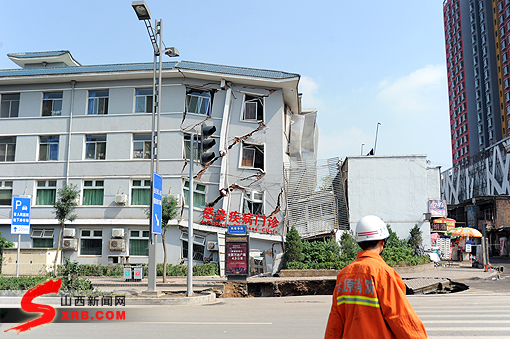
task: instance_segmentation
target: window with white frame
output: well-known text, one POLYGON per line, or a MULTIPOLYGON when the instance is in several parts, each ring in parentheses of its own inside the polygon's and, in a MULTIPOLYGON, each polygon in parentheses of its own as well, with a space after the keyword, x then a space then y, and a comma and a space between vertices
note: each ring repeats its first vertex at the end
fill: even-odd
POLYGON ((143 134, 133 134, 133 159, 151 159, 151 139, 152 135, 149 133, 145 133, 143 134))
POLYGON ((57 135, 55 136, 39 136, 39 154, 38 161, 58 161, 59 136, 57 135))
MULTIPOLYGON (((206 238, 202 236, 194 234, 193 238, 193 261, 204 261, 205 243, 206 238)), ((187 260, 188 256, 188 232, 181 232, 181 236, 180 238, 182 242, 182 257, 187 260)))
MULTIPOLYGON (((205 199, 206 195, 205 194, 206 186, 198 183, 194 182, 193 195, 193 207, 200 208, 202 209, 205 208, 205 199)), ((183 187, 184 193, 185 205, 189 207, 189 181, 185 181, 184 184, 184 189, 183 187)))
POLYGON ((102 235, 102 230, 94 229, 81 229, 80 246, 80 255, 85 255, 102 256, 102 242, 103 244, 102 235))
POLYGON ((10 137, 0 137, 0 162, 8 162, 15 161, 16 139, 15 135, 10 137))
POLYGON ((102 206, 104 197, 104 180, 84 180, 83 185, 83 205, 91 205, 102 206))
POLYGON ((103 114, 108 114, 109 90, 89 90, 88 95, 89 93, 88 104, 88 115, 103 114))
POLYGON ((11 181, 4 181, 0 180, 0 205, 9 206, 12 204, 12 190, 13 182, 11 181))
POLYGON ((148 180, 138 179, 132 181, 131 200, 132 198, 131 205, 149 206, 150 202, 151 182, 152 181, 148 180))
POLYGON ((51 92, 49 93, 44 93, 43 97, 42 116, 61 116, 62 112, 63 92, 51 92))
POLYGON ((130 230, 129 245, 129 256, 149 256, 149 242, 150 232, 147 230, 130 230))
MULTIPOLYGON (((191 134, 187 134, 185 133, 183 134, 184 142, 184 155, 185 159, 190 159, 191 139, 191 134)), ((201 142, 200 138, 195 137, 194 144, 194 151, 193 156, 195 160, 198 160, 201 147, 201 142)))
POLYGON ((153 109, 153 89, 151 88, 139 88, 135 90, 135 113, 152 113, 153 109))
POLYGON ((36 205, 52 205, 55 201, 57 188, 56 190, 57 180, 37 180, 36 197, 36 205))
POLYGON ((0 118, 7 118, 18 117, 19 111, 20 94, 18 93, 16 94, 2 94, 1 97, 1 103, 0 118))
POLYGON ((264 215, 264 192, 258 191, 249 190, 245 190, 243 196, 243 208, 242 206, 243 213, 250 213, 254 215, 264 215))
POLYGON ((210 91, 198 90, 200 89, 186 88, 186 112, 200 114, 210 116, 211 112, 212 102, 212 94, 210 91))
POLYGON ((86 145, 85 149, 86 155, 85 154, 86 159, 95 159, 104 160, 106 157, 106 135, 86 135, 86 145))
POLYGON ((256 96, 245 94, 244 99, 243 116, 242 120, 247 121, 263 121, 264 117, 264 97, 260 96, 256 96))
POLYGON ((32 241, 32 247, 35 248, 53 248, 53 244, 54 230, 52 229, 41 229, 34 228, 32 231, 31 235, 32 241))
POLYGON ((249 144, 244 142, 242 144, 242 157, 241 166, 249 168, 256 168, 264 170, 264 145, 249 144))

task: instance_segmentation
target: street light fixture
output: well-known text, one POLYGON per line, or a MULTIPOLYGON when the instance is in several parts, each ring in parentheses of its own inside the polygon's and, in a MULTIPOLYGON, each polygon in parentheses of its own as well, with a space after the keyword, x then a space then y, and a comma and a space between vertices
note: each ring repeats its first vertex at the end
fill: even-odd
POLYGON ((150 21, 151 17, 150 11, 145 1, 133 1, 132 6, 139 20, 143 20, 146 26, 154 51, 153 78, 153 97, 151 147, 151 157, 150 168, 151 182, 150 213, 149 222, 151 234, 149 248, 148 292, 156 292, 156 254, 157 234, 153 232, 153 221, 154 201, 153 197, 154 189, 154 173, 159 171, 159 153, 158 148, 160 129, 160 108, 161 106, 160 99, 162 79, 162 53, 172 57, 179 56, 179 52, 175 47, 163 48, 162 33, 162 20, 155 20, 155 30, 152 26, 150 21), (156 129, 156 110, 157 112, 157 132, 156 129), (154 170, 154 161, 156 160, 155 171, 154 170))
POLYGON ((135 12, 137 15, 139 20, 150 20, 151 16, 150 11, 145 1, 133 1, 132 4, 133 9, 134 7, 135 12))

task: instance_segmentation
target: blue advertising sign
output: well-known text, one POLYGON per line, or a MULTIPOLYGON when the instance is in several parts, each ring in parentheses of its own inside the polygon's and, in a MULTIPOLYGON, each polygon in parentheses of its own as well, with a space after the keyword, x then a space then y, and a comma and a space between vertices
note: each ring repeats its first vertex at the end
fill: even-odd
POLYGON ((152 226, 152 234, 156 234, 160 235, 162 227, 161 228, 162 212, 162 176, 157 173, 154 173, 153 194, 153 198, 152 196, 153 201, 152 226))
POLYGON ((246 226, 240 225, 234 225, 232 226, 228 226, 227 234, 246 234, 247 228, 246 226))
POLYGON ((30 234, 30 228, 31 206, 31 197, 12 197, 12 211, 11 230, 11 234, 30 234))

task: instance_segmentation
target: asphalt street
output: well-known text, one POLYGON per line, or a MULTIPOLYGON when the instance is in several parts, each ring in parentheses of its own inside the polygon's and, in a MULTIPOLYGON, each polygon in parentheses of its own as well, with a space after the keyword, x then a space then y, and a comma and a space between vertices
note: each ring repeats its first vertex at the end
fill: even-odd
MULTIPOLYGON (((18 335, 12 331, 2 333, 14 324, 1 324, 0 329, 4 338, 93 338, 206 338, 210 339, 223 338, 322 338, 324 333, 331 302, 331 296, 300 296, 298 297, 266 298, 233 298, 217 299, 215 303, 200 305, 142 306, 124 307, 126 320, 117 320, 94 322, 86 321, 70 323, 52 323, 38 327, 18 335)), ((409 300, 426 326, 430 339, 475 338, 483 338, 498 339, 507 338, 510 331, 510 293, 500 293, 478 289, 443 295, 427 295, 409 296, 409 300)))

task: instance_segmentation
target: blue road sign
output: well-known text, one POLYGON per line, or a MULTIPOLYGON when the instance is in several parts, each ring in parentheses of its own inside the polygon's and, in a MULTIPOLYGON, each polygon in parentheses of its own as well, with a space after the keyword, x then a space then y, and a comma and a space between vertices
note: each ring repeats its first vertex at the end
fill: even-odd
POLYGON ((153 202, 152 225, 152 234, 156 234, 161 235, 162 205, 162 176, 154 172, 153 195, 153 202))
POLYGON ((227 234, 246 234, 247 228, 246 226, 240 225, 235 225, 233 226, 228 226, 227 234))
POLYGON ((12 197, 12 211, 11 230, 11 234, 30 234, 30 228, 31 206, 31 197, 12 197))

